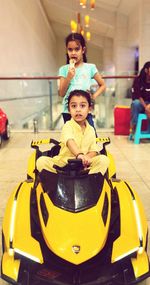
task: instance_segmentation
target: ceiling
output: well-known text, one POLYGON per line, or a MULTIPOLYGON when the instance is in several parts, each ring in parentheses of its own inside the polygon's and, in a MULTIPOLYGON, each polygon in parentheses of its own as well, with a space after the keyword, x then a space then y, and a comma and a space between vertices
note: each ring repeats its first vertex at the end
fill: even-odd
MULTIPOLYGON (((96 0, 96 7, 94 11, 91 11, 88 7, 84 10, 79 4, 80 0, 40 0, 47 18, 51 25, 54 32, 57 37, 65 37, 71 32, 70 27, 70 23, 71 19, 76 20, 78 11, 81 15, 81 23, 84 16, 87 12, 90 16, 90 30, 92 35, 91 40, 91 44, 94 44, 98 46, 102 46, 102 42, 104 37, 113 39, 115 34, 115 25, 116 13, 123 14, 121 15, 127 16, 131 13, 137 3, 138 0, 133 0, 129 1, 125 0, 96 0)), ((89 5, 89 0, 87 2, 89 5)))

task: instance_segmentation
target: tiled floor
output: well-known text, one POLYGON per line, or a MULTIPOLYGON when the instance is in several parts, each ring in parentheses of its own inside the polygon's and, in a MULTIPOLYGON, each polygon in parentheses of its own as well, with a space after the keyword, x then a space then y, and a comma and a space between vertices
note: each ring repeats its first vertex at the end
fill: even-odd
MULTIPOLYGON (((140 196, 143 202, 150 229, 150 141, 140 143, 139 145, 135 145, 131 142, 127 140, 127 137, 123 136, 116 136, 112 133, 99 133, 99 135, 103 137, 108 136, 111 138, 111 143, 108 147, 114 157, 116 162, 117 174, 118 177, 125 180, 131 184, 133 188, 137 191, 140 196)), ((44 138, 49 138, 50 134, 54 138, 59 139, 59 132, 45 133, 40 133, 36 134, 32 133, 21 133, 13 132, 11 138, 9 142, 5 142, 0 150, 0 227, 1 225, 4 211, 8 197, 15 185, 26 177, 27 161, 29 155, 32 151, 30 144, 32 140, 44 138)), ((146 285, 150 285, 150 278, 146 280, 146 285)), ((0 280, 0 285, 7 283, 1 280, 0 280)))

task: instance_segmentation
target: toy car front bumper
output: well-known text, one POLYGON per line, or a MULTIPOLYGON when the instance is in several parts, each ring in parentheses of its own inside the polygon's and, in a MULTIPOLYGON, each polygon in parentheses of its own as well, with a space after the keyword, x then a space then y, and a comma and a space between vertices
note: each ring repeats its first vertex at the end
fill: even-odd
POLYGON ((138 283, 149 277, 150 277, 150 272, 148 272, 139 278, 135 278, 132 268, 128 267, 127 264, 116 263, 116 264, 109 266, 102 267, 98 270, 94 268, 90 268, 82 269, 78 267, 70 270, 67 268, 63 271, 56 268, 47 268, 43 265, 38 268, 37 271, 30 271, 24 270, 22 277, 20 275, 20 281, 16 282, 12 280, 6 276, 2 275, 2 279, 3 279, 12 284, 17 284, 19 285, 24 284, 24 278, 30 282, 26 284, 39 285, 73 285, 71 284, 80 285, 129 285, 138 283))

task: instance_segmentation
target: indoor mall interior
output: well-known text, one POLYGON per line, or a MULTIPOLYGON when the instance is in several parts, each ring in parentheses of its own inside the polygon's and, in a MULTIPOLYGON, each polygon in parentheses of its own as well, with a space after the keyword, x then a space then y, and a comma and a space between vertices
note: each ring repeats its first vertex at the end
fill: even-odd
MULTIPOLYGON (((1 2, 0 17, 0 30, 1 34, 0 49, 0 108, 6 113, 9 123, 10 138, 6 140, 2 138, 0 142, 0 223, 1 230, 7 201, 14 188, 20 182, 26 180, 28 159, 32 152, 31 141, 53 138, 59 141, 61 130, 64 124, 62 116, 62 99, 58 94, 59 78, 58 73, 59 67, 66 64, 66 52, 65 37, 72 32, 70 24, 72 20, 77 21, 77 32, 83 27, 86 41, 87 62, 95 64, 106 85, 106 89, 95 101, 92 111, 93 119, 99 138, 110 138, 110 143, 107 148, 113 156, 115 161, 117 178, 128 182, 139 196, 143 204, 149 229, 150 229, 150 161, 149 157, 150 149, 150 136, 140 138, 138 143, 129 139, 131 95, 132 84, 145 62, 150 61, 150 0, 134 0, 130 1, 122 0, 93 0, 94 6, 92 10, 90 6, 91 1, 87 1, 84 9, 82 1, 74 0, 6 0, 1 2), (84 22, 84 17, 89 14, 89 27, 84 22), (90 39, 86 37, 90 31, 90 39)), ((97 89, 97 83, 93 80, 91 84, 91 93, 97 89)), ((150 285, 150 277, 138 284, 150 285)), ((148 254, 150 259, 150 236, 148 242, 148 254)), ((0 278, 0 285, 9 284, 0 278)), ((0 256, 2 256, 2 249, 0 245, 0 256)))

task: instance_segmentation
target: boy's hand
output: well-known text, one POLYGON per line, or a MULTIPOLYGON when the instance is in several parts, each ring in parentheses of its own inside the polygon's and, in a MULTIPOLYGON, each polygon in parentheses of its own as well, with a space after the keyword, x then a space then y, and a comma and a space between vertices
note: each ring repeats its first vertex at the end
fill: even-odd
POLYGON ((89 167, 91 163, 91 157, 90 159, 87 155, 81 154, 79 154, 78 157, 79 158, 82 160, 83 165, 85 169, 89 167))

